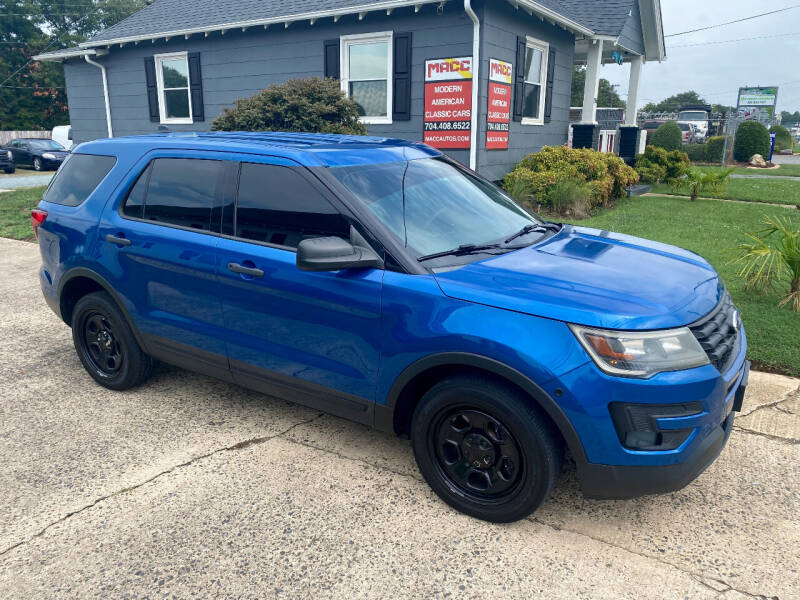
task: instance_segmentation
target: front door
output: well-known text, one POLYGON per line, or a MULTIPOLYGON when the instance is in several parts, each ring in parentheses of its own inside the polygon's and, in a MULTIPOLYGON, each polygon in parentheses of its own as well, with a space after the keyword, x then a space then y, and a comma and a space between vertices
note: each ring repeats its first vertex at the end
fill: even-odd
POLYGON ((326 236, 351 237, 351 223, 339 210, 325 188, 305 169, 278 158, 269 163, 242 162, 240 170, 236 203, 226 207, 219 246, 220 284, 229 360, 234 379, 247 386, 280 395, 363 423, 371 423, 379 360, 382 270, 371 269, 328 272, 308 272, 297 269, 295 249, 303 238, 326 236))
POLYGON ((123 299, 151 354, 177 364, 230 380, 224 340, 221 303, 218 295, 216 249, 218 241, 220 208, 229 183, 226 174, 234 164, 219 160, 211 160, 200 154, 194 158, 158 156, 139 166, 141 173, 119 206, 109 202, 100 225, 98 243, 102 263, 107 269, 106 276, 123 299))

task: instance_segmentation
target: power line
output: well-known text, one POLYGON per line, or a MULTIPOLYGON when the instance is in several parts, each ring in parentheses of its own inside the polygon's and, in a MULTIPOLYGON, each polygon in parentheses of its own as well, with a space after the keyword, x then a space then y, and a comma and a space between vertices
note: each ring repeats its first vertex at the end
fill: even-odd
POLYGON ((800 8, 800 4, 795 5, 779 9, 742 18, 731 21, 681 32, 672 34, 665 35, 664 38, 678 36, 720 27, 746 21, 773 14, 797 8, 800 8))
POLYGON ((689 44, 685 44, 673 46, 668 46, 669 50, 680 48, 684 48, 700 46, 722 44, 746 41, 764 39, 771 39, 783 37, 794 36, 800 38, 800 33, 795 32, 789 33, 767 35, 727 40, 704 42, 689 44))

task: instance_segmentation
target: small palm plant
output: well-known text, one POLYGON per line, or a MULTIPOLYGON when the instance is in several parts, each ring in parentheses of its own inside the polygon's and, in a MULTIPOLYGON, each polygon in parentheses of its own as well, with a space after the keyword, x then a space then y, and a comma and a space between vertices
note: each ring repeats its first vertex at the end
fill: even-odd
POLYGON ((796 312, 800 312, 800 226, 787 218, 764 216, 765 229, 752 234, 747 234, 751 241, 738 245, 739 255, 735 262, 740 264, 739 276, 744 277, 746 288, 767 291, 788 275, 790 288, 788 294, 782 298, 778 305, 779 307, 787 304, 796 312))
POLYGON ((687 185, 691 201, 695 201, 699 195, 706 191, 716 192, 720 191, 724 188, 728 181, 729 176, 734 172, 735 168, 731 168, 716 172, 705 172, 698 169, 690 169, 684 178, 676 180, 673 185, 674 189, 679 190, 687 185))

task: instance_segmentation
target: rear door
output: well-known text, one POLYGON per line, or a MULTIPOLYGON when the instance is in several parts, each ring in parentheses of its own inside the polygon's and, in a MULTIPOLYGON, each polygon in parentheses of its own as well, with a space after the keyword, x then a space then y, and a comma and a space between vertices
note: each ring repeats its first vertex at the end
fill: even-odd
POLYGON ((220 283, 229 360, 235 380, 250 387, 284 396, 288 394, 295 400, 360 422, 371 423, 374 396, 379 364, 382 270, 371 269, 328 272, 305 272, 296 267, 296 247, 303 238, 327 236, 362 239, 351 216, 307 170, 277 157, 269 162, 241 162, 236 203, 226 207, 219 247, 220 283))
POLYGON ((101 260, 113 277, 113 285, 125 301, 150 353, 174 363, 229 379, 218 285, 216 248, 218 242, 221 207, 230 181, 228 173, 233 163, 215 159, 213 154, 182 152, 178 155, 167 152, 153 153, 134 170, 136 178, 120 202, 107 204, 99 230, 99 244, 101 260))

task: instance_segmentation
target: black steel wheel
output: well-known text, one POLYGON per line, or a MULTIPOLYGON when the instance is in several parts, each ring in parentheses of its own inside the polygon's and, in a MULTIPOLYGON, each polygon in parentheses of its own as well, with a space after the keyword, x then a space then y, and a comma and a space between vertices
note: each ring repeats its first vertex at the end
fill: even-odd
POLYGON ((107 292, 96 292, 85 296, 78 301, 73 309, 71 322, 73 335, 73 341, 78 355, 86 371, 99 383, 105 387, 116 390, 123 390, 131 388, 144 382, 151 374, 153 367, 153 360, 143 352, 122 312, 107 292))
POLYGON ((424 394, 414 412, 411 425, 412 445, 420 471, 433 490, 447 503, 466 514, 491 522, 512 522, 528 516, 547 498, 561 470, 563 451, 559 436, 534 400, 515 387, 501 380, 481 375, 460 375, 442 380, 424 394))

